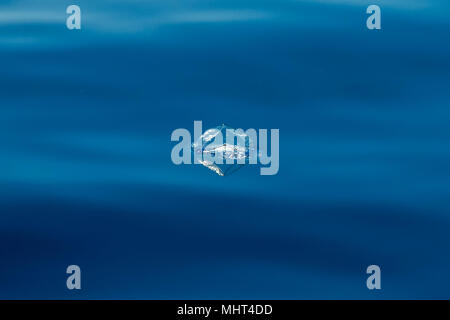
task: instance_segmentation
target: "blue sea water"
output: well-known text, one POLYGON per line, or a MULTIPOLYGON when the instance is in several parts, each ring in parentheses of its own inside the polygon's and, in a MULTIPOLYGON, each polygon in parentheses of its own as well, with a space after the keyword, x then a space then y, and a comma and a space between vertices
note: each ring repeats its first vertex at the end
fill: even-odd
POLYGON ((450 3, 446 0, 237 0, 156 0, 152 1, 76 0, 82 11, 82 30, 69 31, 66 27, 66 7, 72 3, 54 0, 2 0, 0 4, 0 299, 416 299, 450 299, 450 3), (234 128, 280 128, 280 170, 276 176, 261 176, 257 167, 250 165, 227 177, 221 177, 200 165, 174 165, 171 161, 171 132, 178 127, 193 130, 193 120, 202 120, 206 129, 225 123, 234 128), (382 30, 366 29, 366 7, 372 3, 382 7, 382 30), (82 291, 66 289, 66 268, 73 263, 82 269, 82 291), (366 267, 372 264, 381 266, 381 291, 366 289, 366 267))

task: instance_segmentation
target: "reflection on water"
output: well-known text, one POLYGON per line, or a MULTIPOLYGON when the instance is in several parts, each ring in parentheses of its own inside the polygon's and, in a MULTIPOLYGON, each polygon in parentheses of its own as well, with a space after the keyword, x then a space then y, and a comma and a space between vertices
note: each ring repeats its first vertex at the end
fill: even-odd
POLYGON ((360 1, 298 1, 276 0, 254 1, 76 1, 82 10, 82 31, 68 31, 65 26, 65 3, 46 1, 3 1, 0 5, 0 254, 0 298, 75 298, 64 289, 66 265, 79 264, 84 272, 85 289, 77 298, 448 298, 450 180, 449 111, 450 60, 448 0, 376 1, 382 7, 382 31, 370 31, 365 28, 366 4, 360 1), (174 166, 170 159, 170 133, 177 128, 190 128, 194 120, 203 120, 205 129, 224 122, 235 128, 280 128, 280 170, 277 176, 260 176, 257 168, 246 167, 224 180, 200 166, 174 166), (365 288, 365 268, 372 263, 382 266, 382 292, 375 296, 365 288))

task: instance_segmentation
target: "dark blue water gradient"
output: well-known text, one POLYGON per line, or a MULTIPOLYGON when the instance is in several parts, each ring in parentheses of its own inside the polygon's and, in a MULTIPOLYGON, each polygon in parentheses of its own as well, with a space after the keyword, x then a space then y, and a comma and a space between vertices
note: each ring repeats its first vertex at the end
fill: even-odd
POLYGON ((450 298, 450 36, 449 2, 442 0, 356 1, 297 1, 277 0, 249 1, 97 1, 79 0, 83 19, 82 31, 68 31, 65 26, 67 3, 59 1, 2 1, 0 5, 0 298, 79 298, 98 299, 121 298, 183 299, 408 298, 450 298), (250 166, 224 178, 201 166, 175 166, 170 159, 172 131, 177 128, 193 129, 193 120, 203 120, 205 129, 225 123, 235 128, 280 128, 280 170, 277 176, 260 176, 258 168, 250 166), (367 291, 365 270, 370 263, 382 266, 382 291, 367 291), (382 7, 382 31, 369 31, 365 26, 367 5, 378 4, 382 7), (78 264, 82 270, 82 291, 75 292, 65 289, 67 265, 78 264))

